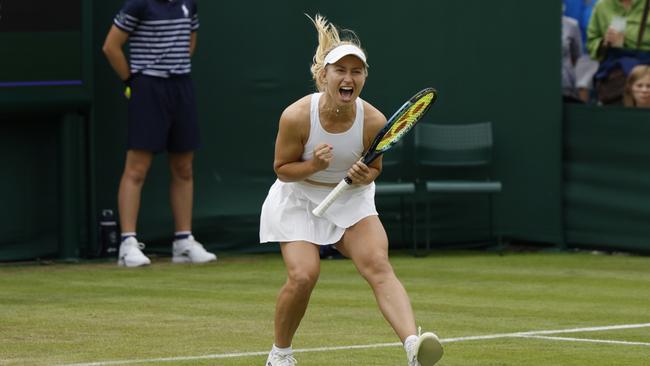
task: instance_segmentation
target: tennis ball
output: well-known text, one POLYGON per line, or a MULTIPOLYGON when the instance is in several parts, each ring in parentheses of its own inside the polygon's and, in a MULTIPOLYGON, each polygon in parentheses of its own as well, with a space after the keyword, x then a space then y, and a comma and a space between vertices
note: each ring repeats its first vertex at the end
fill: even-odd
POLYGON ((127 85, 124 91, 124 96, 128 99, 130 99, 131 95, 131 88, 128 86, 127 85))

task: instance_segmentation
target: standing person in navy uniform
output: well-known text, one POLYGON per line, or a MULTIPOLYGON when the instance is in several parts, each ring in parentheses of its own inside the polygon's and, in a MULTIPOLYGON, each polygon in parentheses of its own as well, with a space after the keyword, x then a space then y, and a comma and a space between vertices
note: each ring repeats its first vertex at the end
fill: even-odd
POLYGON ((199 23, 196 2, 192 0, 126 0, 122 8, 116 16, 103 46, 103 50, 111 66, 126 86, 125 95, 128 99, 128 142, 125 166, 119 187, 118 204, 122 238, 118 258, 118 266, 135 267, 151 264, 149 258, 143 254, 144 244, 137 240, 136 227, 142 188, 155 153, 167 151, 171 175, 170 198, 175 226, 172 262, 177 263, 203 263, 216 260, 216 255, 205 250, 193 237, 191 231, 193 196, 193 162, 194 152, 199 146, 199 126, 193 84, 190 77, 191 65, 190 59, 196 47, 199 23), (129 41, 130 54, 128 61, 122 47, 129 41))

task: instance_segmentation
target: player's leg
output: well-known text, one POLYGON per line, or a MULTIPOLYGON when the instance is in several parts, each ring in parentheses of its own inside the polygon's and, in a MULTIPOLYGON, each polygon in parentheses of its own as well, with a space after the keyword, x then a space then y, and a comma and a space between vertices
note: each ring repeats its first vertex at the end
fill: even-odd
POLYGON ((140 250, 144 248, 135 237, 142 188, 152 161, 153 154, 148 151, 131 149, 133 150, 128 150, 123 173, 120 182, 118 194, 118 204, 120 225, 123 237, 118 256, 118 264, 122 266, 133 267, 150 264, 149 260, 140 250))
POLYGON ((313 289, 317 282, 320 272, 320 261, 318 247, 310 243, 302 242, 281 243, 281 250, 287 273, 287 279, 278 295, 275 314, 275 343, 281 347, 291 346, 292 339, 305 312, 313 289))
POLYGON ((416 331, 416 326, 413 312, 409 298, 404 287, 396 276, 388 259, 388 240, 382 224, 377 216, 369 216, 347 229, 341 242, 337 244, 337 248, 346 256, 351 258, 361 275, 367 280, 373 291, 381 312, 404 344, 407 355, 409 366, 430 366, 436 363, 442 356, 442 347, 436 335, 430 332, 419 335, 416 331))
POLYGON ((407 336, 417 333, 414 317, 409 298, 403 286, 396 276, 388 259, 388 240, 384 229, 377 216, 368 216, 346 230, 342 240, 336 246, 338 250, 351 259, 360 273, 372 288, 381 312, 403 342, 407 336))
POLYGON ((278 294, 275 311, 275 321, 274 325, 275 333, 273 349, 269 355, 267 364, 274 365, 285 357, 292 357, 291 345, 293 337, 305 313, 312 291, 316 284, 320 273, 320 264, 319 251, 316 245, 304 242, 281 243, 281 249, 287 272, 287 280, 278 294))

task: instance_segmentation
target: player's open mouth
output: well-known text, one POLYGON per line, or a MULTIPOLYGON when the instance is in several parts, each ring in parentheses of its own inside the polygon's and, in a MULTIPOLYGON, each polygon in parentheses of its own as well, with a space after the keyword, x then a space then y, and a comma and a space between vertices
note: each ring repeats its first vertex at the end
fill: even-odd
POLYGON ((339 90, 339 92, 342 98, 345 99, 349 99, 352 97, 353 93, 353 88, 351 87, 341 87, 339 90))

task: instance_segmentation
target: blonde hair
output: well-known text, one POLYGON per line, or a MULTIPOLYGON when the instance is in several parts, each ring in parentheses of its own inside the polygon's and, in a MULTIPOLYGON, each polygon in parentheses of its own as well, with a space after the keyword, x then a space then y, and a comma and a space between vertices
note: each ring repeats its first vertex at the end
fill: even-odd
MULTIPOLYGON (((337 27, 320 14, 316 14, 314 19, 307 14, 305 14, 313 23, 318 33, 318 45, 316 49, 310 69, 318 91, 322 91, 326 88, 322 83, 319 77, 325 68, 325 58, 329 52, 340 45, 349 44, 357 46, 365 53, 367 53, 361 48, 361 44, 359 39, 354 31, 346 29, 339 31, 337 27)), ((367 67, 365 70, 367 76, 367 67)))
POLYGON ((627 78, 624 90, 623 100, 624 106, 631 107, 636 107, 636 102, 633 95, 632 88, 634 84, 640 79, 650 74, 650 65, 637 65, 632 69, 627 78))

